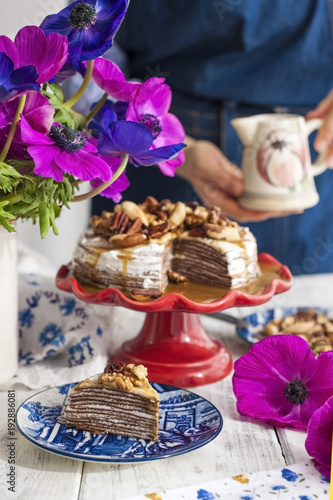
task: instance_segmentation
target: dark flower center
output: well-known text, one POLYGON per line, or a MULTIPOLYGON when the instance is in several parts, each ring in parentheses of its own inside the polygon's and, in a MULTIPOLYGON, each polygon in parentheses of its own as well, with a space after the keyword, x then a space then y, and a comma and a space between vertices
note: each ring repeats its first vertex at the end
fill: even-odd
POLYGON ((49 135, 51 139, 55 141, 58 145, 67 150, 72 151, 77 151, 83 148, 86 144, 86 136, 80 132, 74 130, 64 125, 57 125, 53 124, 50 131, 49 135))
POLYGON ((74 6, 70 13, 69 18, 69 22, 73 28, 80 29, 85 29, 90 28, 90 26, 96 22, 97 16, 95 7, 89 4, 82 2, 84 3, 79 3, 74 6))
POLYGON ((287 142, 284 140, 277 140, 270 144, 273 149, 276 149, 281 150, 287 146, 287 142))
POLYGON ((152 134, 153 134, 153 138, 156 139, 158 137, 162 130, 159 118, 154 115, 150 114, 145 114, 140 118, 140 123, 147 127, 152 134))
POLYGON ((302 381, 298 380, 297 380, 287 384, 284 389, 284 394, 289 402, 293 403, 294 404, 300 404, 304 403, 307 398, 308 394, 308 391, 305 385, 302 381))

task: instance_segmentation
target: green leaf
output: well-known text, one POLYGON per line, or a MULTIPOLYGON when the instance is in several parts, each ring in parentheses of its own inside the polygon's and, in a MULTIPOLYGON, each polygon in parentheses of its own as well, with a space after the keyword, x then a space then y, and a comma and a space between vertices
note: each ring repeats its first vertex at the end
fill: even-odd
POLYGON ((20 183, 21 176, 19 172, 13 167, 3 162, 0 162, 0 189, 5 193, 12 192, 15 187, 20 183))
POLYGON ((15 232, 15 227, 11 224, 10 219, 15 219, 15 216, 4 209, 4 207, 8 205, 8 202, 4 201, 0 203, 0 225, 2 225, 7 231, 11 232, 15 232))
POLYGON ((64 125, 66 125, 71 128, 75 130, 83 130, 85 123, 85 116, 73 110, 72 109, 68 110, 61 106, 56 106, 56 111, 54 117, 54 121, 59 122, 64 125))
POLYGON ((47 208, 45 204, 41 202, 38 208, 39 216, 39 221, 41 237, 44 238, 47 234, 50 227, 50 221, 47 208))

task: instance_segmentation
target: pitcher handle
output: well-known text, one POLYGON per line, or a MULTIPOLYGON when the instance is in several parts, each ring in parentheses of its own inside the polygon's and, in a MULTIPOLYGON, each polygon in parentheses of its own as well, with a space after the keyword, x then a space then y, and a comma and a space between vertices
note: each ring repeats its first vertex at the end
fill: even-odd
MULTIPOLYGON (((325 162, 326 152, 325 150, 324 152, 320 153, 315 161, 310 167, 313 176, 316 176, 324 172, 328 167, 325 162)), ((309 136, 313 131, 318 130, 321 126, 324 120, 320 119, 312 119, 307 121, 306 121, 305 125, 307 134, 309 136)))

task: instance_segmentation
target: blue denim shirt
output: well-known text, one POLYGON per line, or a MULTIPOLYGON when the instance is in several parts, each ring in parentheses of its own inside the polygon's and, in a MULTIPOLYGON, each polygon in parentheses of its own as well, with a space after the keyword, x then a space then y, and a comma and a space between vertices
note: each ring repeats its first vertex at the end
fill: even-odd
MULTIPOLYGON (((188 134, 196 138, 208 139, 220 146, 229 159, 239 165, 243 148, 229 122, 234 117, 274 111, 277 106, 283 106, 286 110, 302 114, 313 108, 333 87, 332 0, 132 0, 116 41, 128 54, 129 76, 143 78, 163 75, 173 91, 173 112, 180 118, 188 134)), ((327 171, 315 179, 320 198, 318 205, 298 215, 248 224, 258 240, 259 251, 268 252, 290 268, 293 274, 333 272, 333 171, 327 171)), ((166 178, 155 168, 128 169, 131 186, 124 194, 126 198, 140 203, 150 193, 159 199, 194 200, 199 198, 188 183, 178 178, 166 178)), ((100 202, 94 201, 94 211, 98 211, 100 202)))

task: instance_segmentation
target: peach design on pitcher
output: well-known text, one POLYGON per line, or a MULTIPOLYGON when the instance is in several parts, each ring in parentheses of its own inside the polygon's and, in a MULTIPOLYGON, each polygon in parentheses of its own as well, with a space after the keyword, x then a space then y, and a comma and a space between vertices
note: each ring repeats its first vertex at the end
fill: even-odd
POLYGON ((263 179, 273 185, 293 189, 306 177, 306 148, 303 138, 298 134, 283 129, 270 131, 262 142, 258 151, 257 162, 259 172, 263 179))

